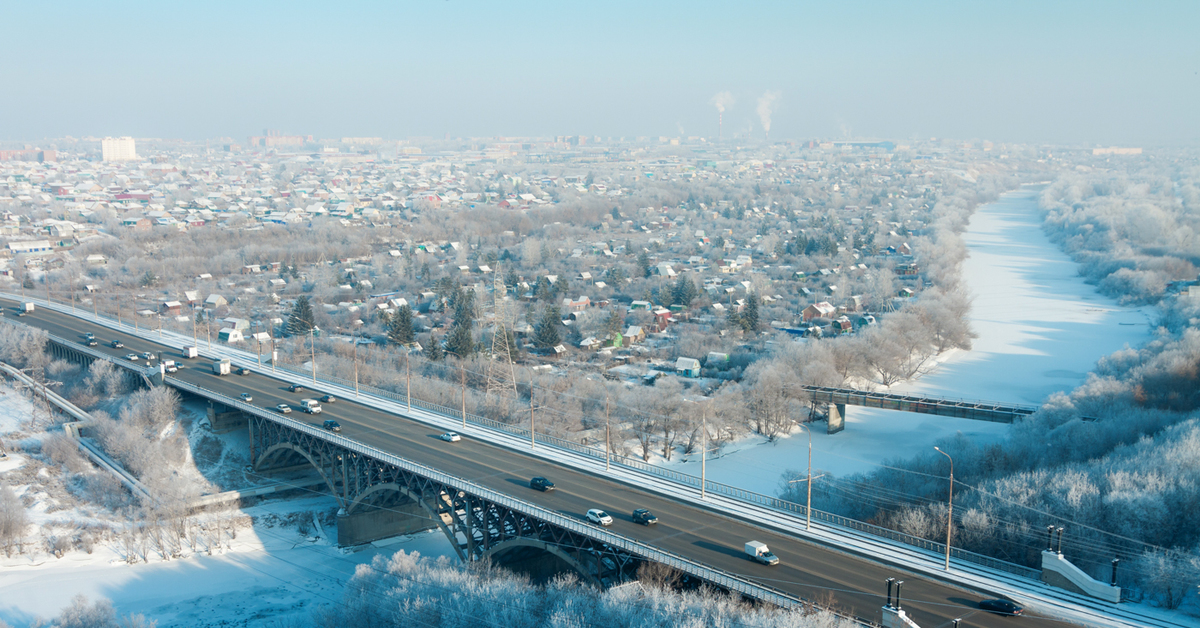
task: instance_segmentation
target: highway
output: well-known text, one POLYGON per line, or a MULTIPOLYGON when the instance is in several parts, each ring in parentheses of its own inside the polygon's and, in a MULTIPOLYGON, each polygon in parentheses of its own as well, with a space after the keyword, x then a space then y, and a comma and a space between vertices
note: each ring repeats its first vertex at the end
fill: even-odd
POLYGON ((439 440, 440 429, 341 398, 331 404, 322 404, 323 414, 309 415, 298 410, 299 399, 314 397, 314 391, 288 393, 287 383, 264 374, 215 376, 207 359, 180 360, 178 350, 61 313, 38 307, 34 313, 15 319, 17 302, 0 299, 7 317, 83 345, 85 332, 94 332, 98 350, 122 359, 127 353, 158 352, 183 364, 174 377, 234 398, 248 391, 254 405, 270 409, 283 402, 293 406, 290 418, 319 426, 324 419, 336 419, 342 424, 342 435, 401 457, 413 460, 580 520, 588 508, 603 508, 615 517, 612 531, 804 598, 834 605, 864 619, 880 622, 887 577, 904 580, 903 607, 921 628, 949 627, 955 618, 963 618, 962 627, 975 626, 1062 626, 1066 622, 1029 614, 1016 620, 979 611, 975 603, 992 595, 970 592, 919 575, 783 534, 770 532, 730 516, 668 498, 641 488, 576 470, 464 435, 462 442, 450 443, 439 440), (782 561, 772 568, 745 559, 742 547, 747 540, 765 541, 782 561), (633 523, 629 514, 636 508, 648 508, 659 517, 658 525, 647 527, 633 523), (529 477, 540 475, 552 479, 558 490, 544 493, 528 488, 529 477), (107 345, 116 338, 126 347, 117 350, 107 345))

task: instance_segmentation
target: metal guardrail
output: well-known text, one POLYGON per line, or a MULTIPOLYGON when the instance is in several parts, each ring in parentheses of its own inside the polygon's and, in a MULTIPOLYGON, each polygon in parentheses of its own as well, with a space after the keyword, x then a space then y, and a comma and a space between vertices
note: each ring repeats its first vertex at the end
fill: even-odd
MULTIPOLYGON (((708 566, 654 546, 619 535, 496 491, 416 462, 394 455, 347 438, 277 414, 173 377, 167 376, 172 386, 211 398, 229 407, 282 424, 290 428, 333 443, 348 450, 379 460, 495 503, 650 560, 662 563, 723 587, 785 608, 813 607, 812 603, 769 586, 757 583, 732 573, 708 566)), ((835 613, 840 617, 867 625, 872 623, 861 618, 835 613)))
MULTIPOLYGON (((934 558, 945 555, 945 544, 815 509, 811 519, 830 525, 842 527, 903 544, 932 553, 934 558)), ((807 514, 804 505, 706 479, 704 491, 799 516, 807 514)), ((610 463, 699 490, 701 481, 699 477, 650 464, 639 459, 610 453, 610 463)), ((1040 580, 1040 570, 982 555, 951 546, 951 557, 1033 580, 1040 580)), ((546 434, 536 434, 537 442, 600 460, 606 458, 603 450, 546 434)), ((466 422, 485 428, 529 439, 529 429, 468 413, 466 422)), ((411 398, 412 407, 462 421, 462 410, 411 398)), ((368 385, 358 384, 360 392, 406 404, 411 402, 406 396, 368 385)), ((48 335, 77 349, 135 370, 141 368, 99 352, 79 343, 73 343, 48 335)), ((356 383, 334 376, 318 376, 317 387, 322 381, 353 390, 356 383)), ((304 372, 286 365, 276 364, 274 368, 290 375, 311 380, 311 372, 304 372)), ((105 323, 136 334, 139 330, 127 330, 125 325, 110 320, 105 323)), ((47 304, 50 309, 66 314, 66 308, 58 304, 47 304)), ((86 311, 83 316, 75 315, 85 320, 97 318, 86 311)), ((44 304, 44 299, 28 298, 32 302, 44 304)), ((155 342, 163 341, 151 338, 155 342)))

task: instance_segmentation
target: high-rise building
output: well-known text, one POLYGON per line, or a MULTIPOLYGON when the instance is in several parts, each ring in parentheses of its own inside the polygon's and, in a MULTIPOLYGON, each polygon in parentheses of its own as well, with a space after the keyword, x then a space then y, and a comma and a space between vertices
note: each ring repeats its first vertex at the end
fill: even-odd
POLYGON ((126 136, 118 138, 107 137, 102 140, 102 156, 104 161, 131 161, 137 159, 135 144, 135 140, 131 137, 126 136))

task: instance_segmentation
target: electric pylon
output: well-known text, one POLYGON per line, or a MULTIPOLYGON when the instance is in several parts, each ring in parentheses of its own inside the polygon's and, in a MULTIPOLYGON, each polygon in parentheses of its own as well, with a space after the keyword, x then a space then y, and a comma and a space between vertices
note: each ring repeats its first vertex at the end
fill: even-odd
POLYGON ((494 270, 493 295, 493 335, 487 373, 487 380, 485 392, 485 406, 492 404, 500 404, 506 396, 513 400, 518 399, 514 367, 511 356, 513 347, 509 346, 511 326, 509 302, 499 266, 494 270))

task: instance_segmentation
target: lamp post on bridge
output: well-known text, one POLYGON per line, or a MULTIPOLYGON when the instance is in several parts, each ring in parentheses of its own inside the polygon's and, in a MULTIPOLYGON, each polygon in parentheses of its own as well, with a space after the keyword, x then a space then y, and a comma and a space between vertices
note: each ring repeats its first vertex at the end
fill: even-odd
MULTIPOLYGON (((809 438, 808 447, 808 463, 807 478, 792 480, 788 482, 790 484, 798 482, 806 482, 807 497, 806 504, 806 531, 811 531, 811 492, 812 482, 814 478, 812 474, 812 435, 811 430, 808 425, 801 424, 807 433, 809 438)), ((820 474, 817 478, 824 476, 826 474, 820 474)))
POLYGON ((949 491, 947 524, 945 566, 945 570, 949 572, 950 566, 951 542, 952 518, 953 478, 953 459, 945 452, 935 446, 935 450, 944 455, 950 460, 949 491))

